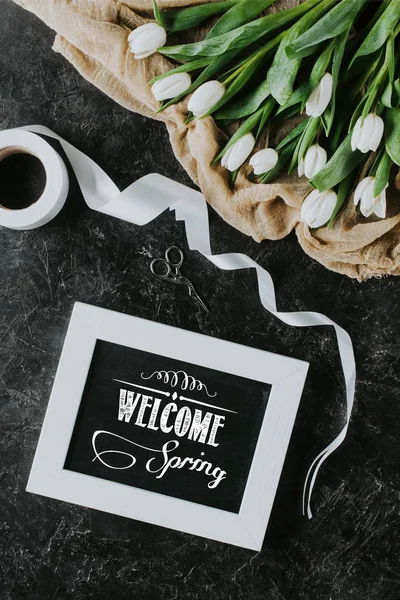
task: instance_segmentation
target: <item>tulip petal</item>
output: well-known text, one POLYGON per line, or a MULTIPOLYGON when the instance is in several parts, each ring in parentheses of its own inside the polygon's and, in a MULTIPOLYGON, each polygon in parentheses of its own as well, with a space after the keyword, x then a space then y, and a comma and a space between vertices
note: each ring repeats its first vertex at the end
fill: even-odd
POLYGON ((247 159, 250 155, 254 148, 255 144, 255 140, 254 136, 250 132, 236 141, 228 150, 224 156, 221 162, 222 166, 223 166, 232 172, 238 169, 247 159))
POLYGON ((156 100, 161 101, 173 98, 185 92, 191 84, 191 76, 187 73, 176 73, 155 82, 152 87, 152 92, 156 100))
POLYGON ((309 148, 306 154, 304 162, 305 164, 304 169, 304 173, 308 179, 312 179, 318 172, 324 168, 327 162, 327 154, 324 148, 318 145, 320 144, 315 144, 309 148))
POLYGON ((266 148, 258 152, 253 155, 249 163, 253 168, 255 175, 260 175, 268 172, 275 167, 278 161, 279 157, 278 153, 274 149, 270 148, 266 148))
POLYGON ((157 23, 148 23, 141 26, 132 31, 128 37, 128 42, 130 46, 130 51, 135 54, 135 58, 138 59, 144 58, 156 52, 161 46, 165 45, 167 38, 166 30, 157 23))
POLYGON ((317 149, 316 145, 312 145, 308 150, 305 156, 304 161, 304 173, 307 178, 309 179, 313 176, 309 174, 312 173, 317 156, 317 149))
POLYGON ((216 80, 211 80, 202 85, 194 92, 189 101, 188 106, 188 110, 192 112, 195 116, 200 117, 204 115, 222 98, 225 93, 225 86, 216 80))
POLYGON ((382 118, 375 114, 374 117, 374 125, 372 133, 369 140, 369 146, 370 150, 376 152, 382 140, 384 132, 384 122, 382 118))
POLYGON ((368 177, 365 178, 360 181, 354 193, 354 204, 357 205, 360 201, 364 195, 366 191, 371 184, 371 180, 374 178, 368 177))
POLYGON ((374 114, 369 114, 364 120, 361 130, 360 136, 358 144, 358 148, 362 153, 366 153, 370 151, 370 141, 373 134, 374 129, 375 125, 374 114))
POLYGON ((313 190, 306 198, 302 204, 301 213, 301 220, 307 224, 307 225, 311 226, 311 224, 314 219, 314 204, 318 199, 320 194, 317 190, 313 190))
POLYGON ((311 178, 317 175, 326 165, 328 161, 328 158, 326 150, 322 147, 318 146, 317 158, 314 167, 313 173, 311 178))
POLYGON ((351 145, 353 152, 357 150, 359 146, 359 143, 362 130, 362 118, 359 118, 357 121, 352 134, 351 145))
POLYGON ((376 202, 374 206, 374 212, 376 216, 383 219, 386 218, 386 193, 385 191, 380 194, 379 195, 376 202))
POLYGON ((135 52, 131 49, 130 52, 134 54, 134 58, 135 60, 139 60, 147 57, 155 53, 157 51, 153 50, 150 50, 146 52, 141 53, 135 52))
POLYGON ((228 149, 224 155, 221 160, 221 163, 222 167, 227 168, 229 158, 232 153, 232 151, 233 145, 232 147, 228 149))
POLYGON ((322 193, 317 190, 313 190, 304 201, 301 210, 301 220, 307 224, 310 228, 317 228, 326 224, 331 217, 337 202, 337 194, 332 190, 328 190, 322 193))
POLYGON ((333 79, 331 73, 326 73, 315 90, 314 90, 306 104, 306 113, 307 115, 315 118, 321 116, 325 111, 331 101, 333 88, 333 79))

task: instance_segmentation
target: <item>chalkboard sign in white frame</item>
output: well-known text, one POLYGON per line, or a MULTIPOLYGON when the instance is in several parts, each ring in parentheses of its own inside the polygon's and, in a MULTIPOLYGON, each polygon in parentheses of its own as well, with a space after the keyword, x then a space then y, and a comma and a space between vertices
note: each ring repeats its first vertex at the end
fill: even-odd
POLYGON ((27 491, 134 519, 258 551, 261 549, 309 365, 305 362, 180 329, 76 302, 72 315, 27 487, 27 491), (269 384, 272 388, 261 427, 239 513, 233 513, 65 469, 65 462, 97 339, 103 340, 157 354, 269 384))

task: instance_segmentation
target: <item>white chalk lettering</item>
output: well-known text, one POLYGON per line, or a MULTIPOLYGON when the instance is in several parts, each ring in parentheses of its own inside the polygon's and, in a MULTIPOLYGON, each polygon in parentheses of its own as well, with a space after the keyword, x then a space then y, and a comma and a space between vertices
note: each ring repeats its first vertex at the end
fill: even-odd
POLYGON ((225 417, 211 412, 204 413, 202 409, 194 409, 188 406, 179 406, 174 402, 169 402, 162 408, 162 400, 151 396, 120 389, 118 419, 127 423, 131 421, 133 414, 136 413, 135 425, 168 434, 173 431, 178 438, 186 436, 190 440, 215 447, 220 445, 216 440, 219 430, 225 426, 225 417))
POLYGON ((210 434, 209 438, 207 443, 212 446, 216 447, 220 444, 215 442, 215 439, 218 429, 224 427, 225 416, 217 415, 215 415, 210 434))
POLYGON ((149 400, 150 400, 154 399, 150 396, 143 395, 135 424, 141 427, 145 427, 149 426, 147 424, 143 422, 143 417, 146 410, 148 408, 152 406, 149 400))
POLYGON ((122 421, 125 417, 125 422, 129 423, 130 420, 135 409, 141 394, 136 394, 136 398, 134 399, 135 393, 124 389, 120 390, 119 404, 119 408, 118 419, 122 421))
POLYGON ((195 413, 192 421, 190 430, 188 435, 188 439, 205 443, 209 429, 210 425, 211 419, 213 415, 211 412, 207 412, 202 421, 203 414, 201 410, 195 408, 195 413))
POLYGON ((161 399, 155 398, 154 397, 154 402, 150 416, 149 421, 148 428, 156 431, 160 428, 159 427, 155 427, 155 424, 159 410, 160 405, 161 403, 161 399))
POLYGON ((161 415, 160 422, 160 426, 161 430, 165 433, 169 433, 173 430, 173 426, 167 426, 167 422, 171 412, 177 412, 178 409, 176 404, 174 403, 168 403, 164 408, 161 415))

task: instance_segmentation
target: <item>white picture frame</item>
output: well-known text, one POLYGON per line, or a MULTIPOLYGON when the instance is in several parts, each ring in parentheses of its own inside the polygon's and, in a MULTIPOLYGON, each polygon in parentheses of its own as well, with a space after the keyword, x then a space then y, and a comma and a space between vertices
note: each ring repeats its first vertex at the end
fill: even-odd
POLYGON ((306 362, 180 329, 81 303, 75 303, 72 315, 26 490, 41 495, 235 545, 257 551, 261 550, 275 495, 309 366, 306 362), (97 340, 103 340, 149 352, 155 352, 176 359, 270 384, 272 387, 253 458, 239 514, 218 509, 68 470, 64 466, 95 346, 97 340))

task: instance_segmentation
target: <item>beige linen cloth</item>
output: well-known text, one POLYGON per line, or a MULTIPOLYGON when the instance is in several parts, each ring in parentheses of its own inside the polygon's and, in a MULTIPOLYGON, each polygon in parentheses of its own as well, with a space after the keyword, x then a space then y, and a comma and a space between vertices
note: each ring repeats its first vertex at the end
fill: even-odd
MULTIPOLYGON (((300 243, 306 253, 330 269, 361 280, 386 274, 400 275, 400 194, 393 181, 388 196, 388 218, 382 221, 374 217, 365 220, 355 208, 351 198, 332 229, 323 228, 312 231, 300 221, 300 206, 310 187, 304 179, 299 180, 295 174, 267 185, 250 183, 246 178, 245 168, 239 175, 234 190, 229 189, 226 171, 219 166, 211 168, 210 164, 226 139, 225 133, 218 129, 211 117, 194 120, 189 126, 184 123, 187 112, 187 100, 171 107, 158 116, 153 115, 158 106, 152 95, 147 81, 172 67, 170 62, 158 53, 144 60, 135 60, 129 49, 127 38, 130 31, 153 17, 151 0, 129 0, 122 2, 111 0, 14 0, 19 4, 34 13, 57 32, 53 48, 65 56, 85 78, 129 110, 164 121, 168 129, 174 153, 195 183, 199 185, 206 199, 227 222, 257 241, 281 239, 295 229, 300 243)), ((161 9, 202 3, 206 0, 157 0, 161 9)), ((298 4, 298 0, 278 0, 270 10, 279 10, 290 5, 298 4)), ((190 39, 191 32, 169 38, 169 43, 190 39)))

